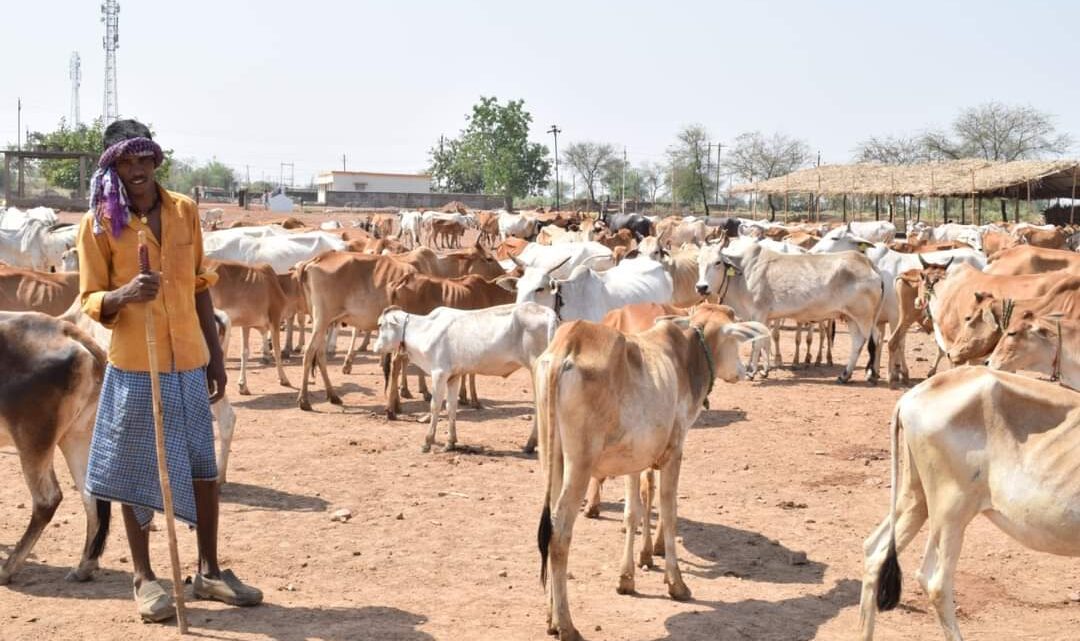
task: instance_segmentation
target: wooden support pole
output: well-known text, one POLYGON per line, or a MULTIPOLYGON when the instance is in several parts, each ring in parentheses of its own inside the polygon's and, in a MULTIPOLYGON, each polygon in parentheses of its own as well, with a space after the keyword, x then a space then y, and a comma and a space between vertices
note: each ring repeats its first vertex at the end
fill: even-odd
POLYGON ((1077 183, 1077 167, 1074 165, 1072 175, 1072 186, 1070 210, 1070 224, 1074 224, 1075 220, 1074 216, 1075 212, 1076 187, 1077 183))
POLYGON ((843 194, 842 201, 842 218, 843 222, 847 223, 847 201, 848 197, 847 194, 843 194))
POLYGON ((1028 203, 1029 215, 1032 211, 1031 186, 1031 181, 1027 181, 1026 185, 1027 191, 1027 205, 1028 203))
POLYGON ((1019 223, 1019 204, 1020 200, 1018 195, 1014 200, 1014 223, 1019 223))

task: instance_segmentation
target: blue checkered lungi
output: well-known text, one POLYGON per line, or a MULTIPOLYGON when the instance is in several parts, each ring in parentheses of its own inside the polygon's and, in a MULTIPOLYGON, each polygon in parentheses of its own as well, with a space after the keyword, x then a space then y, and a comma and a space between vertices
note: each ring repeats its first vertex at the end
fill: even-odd
MULTIPOLYGON (((163 511, 158 475, 150 373, 118 370, 110 364, 106 370, 92 439, 85 490, 91 496, 132 506, 143 528, 152 521, 153 511, 163 511)), ((217 479, 213 432, 205 368, 160 374, 164 421, 166 455, 176 519, 194 526, 197 520, 192 481, 217 479)))

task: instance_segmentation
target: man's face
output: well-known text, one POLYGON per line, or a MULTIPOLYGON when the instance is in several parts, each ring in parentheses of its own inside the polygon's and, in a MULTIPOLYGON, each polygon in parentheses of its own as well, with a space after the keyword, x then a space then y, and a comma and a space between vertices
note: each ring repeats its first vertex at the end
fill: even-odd
POLYGON ((118 158, 115 164, 115 168, 129 195, 136 196, 144 195, 154 188, 154 177, 155 165, 153 156, 122 155, 118 158))

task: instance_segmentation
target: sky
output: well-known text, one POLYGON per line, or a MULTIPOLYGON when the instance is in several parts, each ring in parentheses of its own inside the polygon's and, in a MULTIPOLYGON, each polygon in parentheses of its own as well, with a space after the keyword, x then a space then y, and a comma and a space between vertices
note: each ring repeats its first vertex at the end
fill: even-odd
MULTIPOLYGON (((600 2, 423 1, 401 2, 283 1, 121 0, 117 82, 119 114, 153 124, 157 140, 181 159, 216 159, 234 168, 240 178, 276 180, 287 162, 298 185, 325 171, 345 167, 359 171, 410 172, 423 170, 440 135, 457 136, 472 105, 482 96, 524 100, 534 119, 530 138, 551 146, 550 125, 561 128, 559 146, 586 139, 625 147, 630 162, 660 162, 681 126, 703 124, 714 141, 728 146, 743 131, 781 132, 804 139, 827 162, 848 162, 857 143, 871 135, 909 134, 947 125, 961 109, 992 100, 1035 107, 1054 115, 1059 129, 1080 138, 1080 85, 1075 82, 1073 26, 1080 22, 1080 3, 1069 1, 820 1, 600 2)), ((2 12, 6 25, 0 46, 6 64, 0 80, 0 145, 16 142, 17 100, 21 97, 23 129, 52 130, 70 111, 69 58, 75 50, 82 56, 81 114, 88 121, 103 112, 104 58, 99 0, 12 1, 2 12)))

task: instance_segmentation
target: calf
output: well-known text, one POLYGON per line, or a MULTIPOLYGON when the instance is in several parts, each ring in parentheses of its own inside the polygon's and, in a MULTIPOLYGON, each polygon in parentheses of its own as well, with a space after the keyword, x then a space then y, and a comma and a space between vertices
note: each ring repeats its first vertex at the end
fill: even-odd
MULTIPOLYGON (((505 377, 522 367, 530 368, 547 346, 555 332, 558 322, 553 311, 533 303, 503 305, 480 310, 456 310, 441 306, 425 316, 412 315, 396 307, 387 308, 378 318, 378 335, 373 348, 383 354, 398 349, 432 377, 431 424, 421 451, 428 452, 434 443, 438 419, 444 398, 447 404, 448 436, 444 450, 453 450, 456 446, 456 420, 457 402, 462 376, 472 374, 505 377)), ((531 450, 536 444, 536 418, 525 450, 531 450)))
MULTIPOLYGON (((249 331, 253 328, 264 334, 269 333, 280 385, 287 387, 291 386, 281 364, 280 323, 286 318, 290 303, 279 282, 278 276, 269 264, 255 266, 229 261, 207 261, 208 267, 219 275, 218 281, 210 290, 214 307, 226 313, 232 326, 242 328, 242 343, 240 373, 238 386, 240 395, 250 395, 246 378, 249 353, 249 331)), ((227 350, 229 341, 227 336, 223 347, 227 350)))
POLYGON ((0 569, 0 585, 6 585, 22 565, 61 502, 62 492, 53 468, 54 449, 59 447, 66 461, 77 491, 82 499, 87 519, 85 540, 80 564, 67 575, 70 580, 88 581, 96 569, 107 538, 109 523, 109 503, 89 498, 83 491, 93 425, 107 358, 105 352, 84 332, 70 323, 39 313, 0 313, 0 358, 8 375, 0 377, 0 447, 14 444, 33 503, 30 524, 0 569))
MULTIPOLYGON (((548 631, 566 641, 582 639, 571 619, 567 591, 567 562, 574 521, 592 476, 626 476, 626 537, 618 593, 634 593, 634 536, 639 517, 639 472, 650 467, 660 469, 660 506, 665 546, 665 578, 670 596, 678 600, 690 599, 690 592, 682 578, 675 555, 676 500, 685 436, 703 408, 716 377, 732 383, 744 375, 737 354, 739 342, 768 337, 768 329, 758 323, 734 323, 731 308, 702 304, 689 319, 662 322, 641 334, 625 335, 611 328, 581 320, 563 325, 533 369, 545 494, 538 532, 542 583, 551 569, 552 579, 549 590, 548 631)), ((646 520, 642 536, 650 537, 646 520)))
POLYGON ((953 584, 966 526, 981 512, 1004 532, 1030 549, 1070 556, 1080 556, 1080 429, 1080 393, 1042 382, 981 367, 964 367, 939 374, 908 391, 897 404, 892 421, 892 493, 889 514, 864 543, 865 564, 860 607, 861 639, 869 641, 873 638, 875 613, 896 608, 901 594, 901 573, 897 558, 927 520, 930 528, 923 567, 915 574, 935 612, 947 640, 960 641, 953 584))

